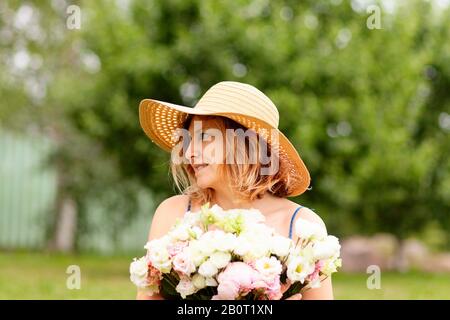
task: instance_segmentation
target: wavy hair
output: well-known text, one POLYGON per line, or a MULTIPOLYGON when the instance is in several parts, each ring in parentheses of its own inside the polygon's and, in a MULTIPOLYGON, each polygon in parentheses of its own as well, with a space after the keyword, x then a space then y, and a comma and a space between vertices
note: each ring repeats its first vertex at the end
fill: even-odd
MULTIPOLYGON (((233 129, 233 133, 240 129, 244 131, 250 130, 233 120, 222 116, 215 116, 195 115, 203 120, 210 119, 214 121, 215 127, 221 131, 225 137, 226 149, 228 151, 232 150, 232 163, 224 163, 219 165, 219 170, 218 174, 228 183, 236 195, 236 198, 242 201, 251 201, 257 198, 260 199, 268 191, 278 197, 286 197, 288 193, 289 177, 288 172, 279 165, 277 171, 272 175, 260 175, 262 165, 260 161, 253 162, 245 160, 249 160, 252 156, 251 152, 255 150, 263 150, 260 142, 259 135, 253 130, 247 131, 254 139, 244 139, 244 148, 240 147, 237 134, 233 134, 231 139, 225 134, 227 129, 233 129)), ((170 166, 171 173, 176 186, 181 193, 189 196, 193 200, 202 203, 211 202, 215 191, 211 188, 200 188, 196 183, 195 173, 190 164, 186 163, 179 164, 171 161, 170 166)), ((275 154, 272 159, 270 145, 265 142, 265 149, 270 160, 267 166, 271 166, 273 160, 280 161, 275 154)), ((179 149, 173 148, 171 154, 171 159, 175 157, 184 157, 184 148, 179 149)), ((189 115, 183 125, 187 131, 194 116, 189 115)))

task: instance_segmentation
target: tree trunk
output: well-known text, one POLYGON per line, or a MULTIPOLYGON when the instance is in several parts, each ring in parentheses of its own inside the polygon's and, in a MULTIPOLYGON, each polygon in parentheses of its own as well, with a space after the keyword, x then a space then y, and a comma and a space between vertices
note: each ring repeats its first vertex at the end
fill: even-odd
POLYGON ((54 227, 52 231, 52 236, 51 240, 49 244, 49 249, 53 251, 66 252, 66 253, 73 252, 75 248, 77 225, 77 210, 75 201, 69 197, 61 197, 57 203, 56 209, 57 211, 56 218, 54 223, 54 227))
POLYGON ((52 251, 64 252, 68 253, 74 251, 76 243, 77 223, 77 204, 66 190, 66 178, 65 180, 66 173, 62 168, 62 166, 58 162, 57 169, 57 194, 55 204, 55 216, 50 233, 50 240, 47 248, 52 251))

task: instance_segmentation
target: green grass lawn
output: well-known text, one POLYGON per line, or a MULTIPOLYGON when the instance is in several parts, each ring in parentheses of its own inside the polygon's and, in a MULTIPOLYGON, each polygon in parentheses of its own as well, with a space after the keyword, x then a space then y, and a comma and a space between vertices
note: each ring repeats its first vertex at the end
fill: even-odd
MULTIPOLYGON (((8 253, 2 252, 0 256, 0 299, 135 299, 135 289, 128 276, 128 267, 133 256, 125 257, 108 257, 89 255, 72 256, 36 253, 8 253), (81 289, 69 290, 66 286, 66 281, 69 276, 66 272, 68 265, 78 265, 81 270, 81 289)), ((404 274, 396 273, 381 273, 381 289, 369 290, 366 285, 368 274, 350 274, 338 273, 333 276, 333 284, 336 299, 450 299, 450 274, 434 274, 413 272, 404 274)))

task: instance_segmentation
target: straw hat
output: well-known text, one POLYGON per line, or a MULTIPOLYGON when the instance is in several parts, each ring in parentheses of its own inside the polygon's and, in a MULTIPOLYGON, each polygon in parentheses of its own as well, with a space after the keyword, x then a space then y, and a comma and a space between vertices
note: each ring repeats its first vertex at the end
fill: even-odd
POLYGON ((247 84, 230 81, 224 81, 216 84, 207 91, 193 108, 151 99, 145 99, 140 102, 139 109, 140 124, 148 137, 161 148, 170 152, 178 141, 176 129, 181 128, 188 115, 215 115, 227 117, 260 134, 270 145, 272 150, 279 151, 280 167, 285 166, 289 173, 288 197, 292 197, 302 194, 310 185, 310 175, 303 161, 292 144, 278 128, 279 122, 279 113, 273 102, 257 88, 247 84), (278 139, 272 139, 273 131, 278 135, 278 139))

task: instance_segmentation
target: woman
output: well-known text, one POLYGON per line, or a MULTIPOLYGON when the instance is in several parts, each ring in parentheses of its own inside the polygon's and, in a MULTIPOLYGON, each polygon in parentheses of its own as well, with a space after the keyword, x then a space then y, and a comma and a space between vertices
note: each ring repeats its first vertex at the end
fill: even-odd
MULTIPOLYGON (((203 95, 194 108, 186 107, 150 99, 141 101, 139 110, 141 126, 154 143, 171 153, 171 170, 175 183, 182 193, 164 200, 155 211, 150 230, 148 239, 151 240, 165 235, 177 219, 190 211, 198 211, 203 203, 217 204, 225 210, 236 208, 255 208, 260 210, 266 219, 266 224, 275 229, 278 233, 291 237, 295 243, 296 237, 292 232, 292 227, 298 217, 314 222, 326 228, 321 218, 311 210, 286 198, 301 195, 309 187, 310 179, 309 172, 294 147, 278 128, 279 115, 276 107, 269 98, 253 86, 237 82, 225 81, 214 85, 203 95)), ((302 295, 298 293, 289 299, 333 299, 331 279, 327 277, 320 288, 308 290, 302 295)), ((149 297, 138 292, 137 299, 163 299, 159 294, 149 297)))

